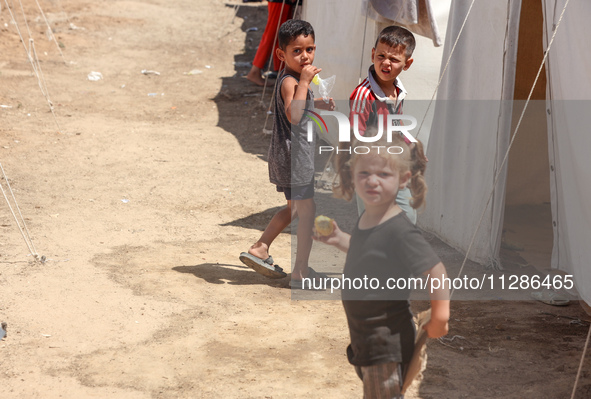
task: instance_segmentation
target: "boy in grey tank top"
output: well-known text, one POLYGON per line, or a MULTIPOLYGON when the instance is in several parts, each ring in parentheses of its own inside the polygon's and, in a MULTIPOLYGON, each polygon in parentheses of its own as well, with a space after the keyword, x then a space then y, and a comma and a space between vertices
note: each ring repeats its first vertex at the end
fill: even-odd
POLYGON ((287 201, 287 206, 274 215, 259 240, 251 246, 248 252, 241 253, 240 260, 248 266, 269 278, 281 278, 286 276, 282 269, 276 265, 269 255, 269 247, 276 237, 291 223, 292 219, 298 218, 296 259, 291 275, 290 287, 301 288, 303 277, 312 279, 327 277, 308 267, 308 260, 312 245, 312 237, 315 212, 314 191, 314 160, 315 142, 307 140, 305 111, 316 107, 334 110, 335 104, 332 98, 327 105, 321 101, 316 102, 310 89, 310 84, 315 75, 322 70, 312 65, 315 54, 315 39, 313 27, 307 22, 299 20, 289 20, 280 27, 278 37, 279 47, 277 51, 278 58, 285 64, 285 69, 278 78, 275 95, 275 117, 271 142, 268 155, 270 181, 277 186, 277 191, 283 192, 287 201))

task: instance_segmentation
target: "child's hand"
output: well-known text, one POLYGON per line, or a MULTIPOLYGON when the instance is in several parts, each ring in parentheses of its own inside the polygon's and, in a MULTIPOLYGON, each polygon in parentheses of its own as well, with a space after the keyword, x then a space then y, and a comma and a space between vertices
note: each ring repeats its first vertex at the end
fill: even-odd
POLYGON ((321 72, 322 69, 316 67, 312 65, 307 65, 305 66, 304 66, 300 75, 300 81, 305 81, 309 86, 315 75, 321 72))
POLYGON ((439 338, 446 335, 448 331, 449 326, 447 321, 440 321, 431 319, 427 324, 422 327, 427 333, 430 338, 439 338))
POLYGON ((336 222, 332 219, 333 226, 333 230, 331 234, 327 235, 319 235, 314 227, 314 235, 311 237, 315 240, 335 247, 347 253, 349 246, 350 239, 350 235, 340 230, 336 222))
POLYGON ((328 110, 333 112, 336 108, 336 104, 333 98, 330 98, 328 103, 326 103, 321 99, 315 100, 315 108, 328 110))
MULTIPOLYGON (((332 220, 329 222, 332 223, 333 229, 331 233, 327 235, 323 234, 320 234, 316 228, 315 226, 313 230, 314 233, 312 238, 317 241, 319 241, 329 245, 333 245, 337 244, 334 241, 338 235, 341 231, 336 223, 336 221, 332 220)), ((329 226, 328 223, 327 226, 329 226)))
POLYGON ((336 104, 333 98, 329 98, 328 109, 330 111, 334 111, 336 108, 336 104))

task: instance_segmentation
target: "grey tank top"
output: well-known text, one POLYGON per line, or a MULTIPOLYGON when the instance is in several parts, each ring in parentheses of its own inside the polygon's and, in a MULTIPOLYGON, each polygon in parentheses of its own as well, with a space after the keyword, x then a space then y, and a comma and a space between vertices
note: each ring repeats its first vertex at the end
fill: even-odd
MULTIPOLYGON (((310 112, 305 112, 298 124, 291 125, 285 112, 285 105, 281 93, 281 86, 286 78, 291 77, 299 81, 295 76, 285 73, 280 75, 278 83, 275 88, 274 105, 275 115, 274 119, 273 132, 268 154, 269 177, 271 182, 280 187, 305 186, 313 182, 314 175, 315 133, 310 143, 307 137, 307 122, 311 120, 308 116, 310 112)), ((306 103, 306 109, 313 110, 313 93, 309 88, 306 103)))

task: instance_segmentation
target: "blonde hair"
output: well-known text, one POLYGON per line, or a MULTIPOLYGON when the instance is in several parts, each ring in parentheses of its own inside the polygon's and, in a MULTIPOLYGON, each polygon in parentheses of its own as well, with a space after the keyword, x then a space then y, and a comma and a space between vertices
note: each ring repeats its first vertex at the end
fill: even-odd
POLYGON ((412 194, 412 198, 410 203, 413 208, 417 209, 425 205, 425 199, 427 192, 427 187, 424 175, 427 161, 424 152, 424 147, 420 141, 410 148, 401 136, 396 134, 392 138, 392 142, 387 142, 384 138, 372 143, 364 143, 356 140, 352 144, 348 143, 341 143, 341 147, 339 147, 336 163, 336 168, 339 178, 339 183, 332 189, 335 197, 344 199, 348 201, 352 199, 355 192, 353 177, 353 172, 356 161, 362 156, 367 154, 357 152, 356 148, 363 146, 371 149, 368 154, 377 155, 385 159, 392 168, 398 171, 400 176, 410 170, 411 176, 408 185, 412 194), (392 153, 386 149, 389 147, 401 147, 402 153, 392 153), (380 147, 379 151, 376 147, 380 147))

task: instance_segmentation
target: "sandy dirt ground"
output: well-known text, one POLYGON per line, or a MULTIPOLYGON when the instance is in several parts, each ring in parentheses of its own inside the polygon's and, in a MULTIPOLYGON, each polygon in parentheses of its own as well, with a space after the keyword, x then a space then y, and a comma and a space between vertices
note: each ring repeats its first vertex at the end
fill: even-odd
MULTIPOLYGON (((292 300, 287 279, 269 280, 239 263, 238 254, 254 242, 284 200, 268 182, 266 158, 269 136, 264 134, 269 89, 261 106, 261 90, 241 77, 249 70, 239 63, 251 61, 266 21, 266 3, 256 3, 236 9, 219 0, 133 1, 48 0, 41 3, 62 51, 62 59, 34 2, 22 0, 29 27, 24 24, 19 2, 9 1, 26 44, 32 36, 55 113, 55 120, 37 82, 4 1, 0 13, 0 105, 0 157, 1 161, 38 253, 47 257, 45 264, 33 260, 3 198, 0 204, 0 321, 7 323, 7 335, 0 343, 0 397, 14 398, 361 398, 361 384, 344 355, 349 336, 342 307, 339 301, 292 300), (103 80, 91 81, 86 78, 91 71, 101 72, 103 80), (143 75, 143 69, 161 73, 143 75)), ((496 301, 453 301, 449 338, 428 343, 428 361, 421 380, 412 387, 407 398, 569 398, 572 392, 590 320, 577 302, 561 309, 533 301, 496 301)), ((289 270, 291 259, 291 235, 287 231, 276 240, 271 250, 277 262, 289 270)), ((323 251, 312 256, 316 270, 338 273, 342 267, 341 255, 323 251)), ((451 274, 459 269, 463 256, 429 236, 451 274)), ((591 360, 586 357, 575 398, 591 398, 591 360)), ((508 253, 505 263, 521 274, 519 253, 508 253)), ((468 262, 466 271, 478 277, 485 269, 468 262)), ((326 190, 318 193, 319 209, 331 197, 326 190)), ((424 309, 428 304, 417 301, 414 310, 424 309)), ((354 212, 353 208, 342 205, 343 212, 354 212)))

